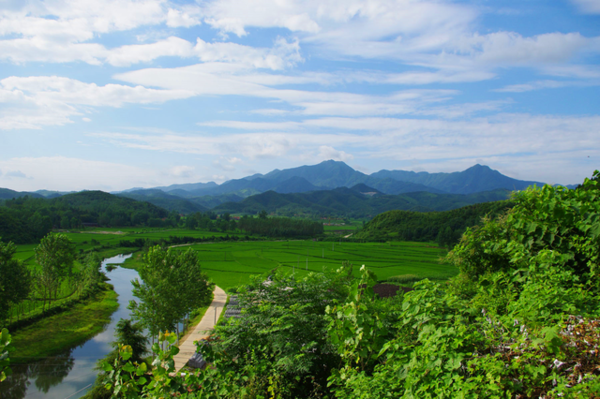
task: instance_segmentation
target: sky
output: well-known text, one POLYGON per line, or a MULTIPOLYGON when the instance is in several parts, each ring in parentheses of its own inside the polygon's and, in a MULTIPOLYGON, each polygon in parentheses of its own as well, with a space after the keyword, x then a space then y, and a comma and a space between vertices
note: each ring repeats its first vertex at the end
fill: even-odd
POLYGON ((565 184, 580 183, 600 167, 600 0, 420 0, 226 0, 204 1, 156 0, 0 0, 0 187, 21 191, 98 189, 106 191, 231 179, 335 159, 367 174, 383 169, 440 172, 461 171, 479 162, 516 179, 565 184))

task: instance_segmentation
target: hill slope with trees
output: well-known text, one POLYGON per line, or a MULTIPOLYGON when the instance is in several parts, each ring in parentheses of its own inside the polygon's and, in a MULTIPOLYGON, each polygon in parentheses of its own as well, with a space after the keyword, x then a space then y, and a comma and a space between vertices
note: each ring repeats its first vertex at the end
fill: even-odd
POLYGON ((63 196, 51 199, 23 197, 6 201, 0 208, 0 235, 5 242, 11 241, 18 244, 31 243, 36 243, 54 228, 60 229, 79 228, 86 224, 92 224, 104 227, 121 227, 141 225, 149 225, 161 223, 163 218, 177 217, 166 210, 146 202, 142 202, 120 197, 99 191, 88 191, 63 196))
POLYGON ((395 195, 386 195, 364 185, 360 185, 355 188, 347 188, 343 187, 332 190, 324 190, 305 193, 282 194, 271 191, 249 197, 238 203, 226 203, 216 206, 213 211, 219 213, 234 213, 255 214, 263 210, 268 212, 286 216, 303 215, 312 215, 341 216, 358 218, 369 217, 391 210, 412 210, 422 212, 443 211, 457 208, 476 203, 507 199, 510 194, 507 190, 498 190, 490 192, 467 195, 453 194, 438 194, 426 192, 418 192, 395 195))
POLYGON ((516 204, 510 200, 474 204, 445 212, 419 212, 396 210, 385 212, 378 215, 370 221, 356 234, 354 238, 369 240, 430 241, 437 241, 439 245, 448 247, 456 244, 466 229, 473 226, 481 224, 484 217, 494 218, 504 213, 516 204))

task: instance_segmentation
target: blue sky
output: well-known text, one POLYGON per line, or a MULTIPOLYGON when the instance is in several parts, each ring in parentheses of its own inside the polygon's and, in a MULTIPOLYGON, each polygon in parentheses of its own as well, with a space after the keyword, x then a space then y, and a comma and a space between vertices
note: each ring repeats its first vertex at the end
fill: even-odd
POLYGON ((396 0, 234 0, 206 1, 128 0, 0 0, 0 186, 18 190, 110 190, 230 179, 334 159, 367 173, 388 169, 440 172, 459 171, 480 162, 514 178, 566 184, 579 183, 600 166, 600 0, 438 1, 396 0))

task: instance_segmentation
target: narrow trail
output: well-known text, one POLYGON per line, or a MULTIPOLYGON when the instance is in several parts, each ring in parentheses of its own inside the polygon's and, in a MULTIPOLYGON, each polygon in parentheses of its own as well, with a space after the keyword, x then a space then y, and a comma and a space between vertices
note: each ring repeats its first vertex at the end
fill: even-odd
POLYGON ((216 319, 218 320, 222 312, 226 302, 227 296, 224 290, 217 286, 216 285, 213 294, 213 301, 201 320, 191 333, 187 335, 184 341, 180 341, 179 347, 180 351, 174 358, 176 373, 180 371, 186 364, 191 357, 196 351, 196 346, 194 345, 194 341, 198 341, 209 336, 211 331, 214 327, 216 319))

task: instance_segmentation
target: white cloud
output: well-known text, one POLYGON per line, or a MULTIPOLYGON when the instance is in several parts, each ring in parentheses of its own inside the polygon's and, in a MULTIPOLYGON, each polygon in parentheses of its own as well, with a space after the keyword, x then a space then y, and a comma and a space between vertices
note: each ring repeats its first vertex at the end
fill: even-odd
POLYGON ((128 66, 132 64, 151 61, 159 57, 166 56, 175 56, 183 58, 191 57, 194 53, 192 43, 174 36, 167 39, 148 44, 128 45, 117 48, 107 52, 106 61, 112 65, 117 66, 128 66))
POLYGON ((379 96, 340 92, 310 91, 272 88, 281 82, 275 80, 269 81, 269 75, 263 74, 265 83, 257 83, 256 74, 247 75, 245 69, 231 64, 209 63, 177 68, 155 68, 139 70, 116 75, 115 78, 134 84, 148 86, 152 85, 171 90, 191 90, 197 95, 237 95, 281 100, 301 110, 297 112, 308 115, 336 115, 349 116, 411 114, 428 105, 448 100, 459 92, 452 90, 404 90, 388 95, 379 96))
POLYGON ((179 177, 188 178, 193 176, 195 169, 196 168, 189 166, 181 165, 179 166, 175 166, 170 169, 170 174, 175 177, 179 177))
POLYGON ((282 38, 278 38, 275 42, 274 47, 270 49, 262 48, 257 48, 231 43, 218 42, 214 43, 207 43, 198 37, 194 52, 202 62, 224 62, 240 64, 248 67, 259 68, 265 68, 275 70, 280 70, 294 65, 299 62, 303 61, 300 52, 299 42, 295 41, 289 42, 282 38))
POLYGON ((159 103, 171 100, 192 97, 193 93, 183 90, 163 90, 151 89, 140 86, 133 87, 124 85, 110 84, 99 86, 93 83, 86 83, 72 79, 54 76, 22 77, 13 76, 0 80, 0 102, 10 100, 10 106, 0 110, 0 130, 17 129, 37 129, 43 126, 62 125, 72 122, 71 116, 81 115, 81 106, 108 107, 120 107, 127 103, 144 104, 159 103))
POLYGON ((354 159, 354 156, 343 151, 336 150, 336 149, 330 146, 323 145, 319 147, 319 152, 318 157, 324 160, 328 160, 333 159, 333 160, 346 162, 354 159))
POLYGON ((289 122, 256 122, 234 121, 212 121, 208 122, 197 123, 199 126, 216 127, 223 127, 235 129, 254 130, 276 130, 280 131, 291 130, 295 130, 300 127, 301 123, 288 121, 289 122))
POLYGON ((594 14, 600 14, 600 1, 596 0, 571 0, 574 4, 578 6, 579 9, 585 13, 594 14))
POLYGON ((499 32, 481 36, 474 36, 473 43, 478 52, 477 60, 484 63, 501 66, 514 65, 525 65, 554 64, 566 62, 589 44, 590 40, 577 33, 550 33, 529 37, 523 37, 519 34, 512 32, 499 32))
POLYGON ((45 189, 65 191, 87 189, 95 189, 100 186, 113 190, 125 189, 134 186, 141 186, 158 185, 156 180, 157 172, 151 169, 100 161, 62 157, 25 157, 0 160, 0 165, 3 169, 16 171, 29 177, 28 178, 8 181, 9 177, 5 176, 0 177, 0 187, 9 185, 13 189, 23 191, 45 189))
POLYGON ((199 16, 199 9, 194 7, 187 7, 184 9, 179 10, 177 9, 169 8, 167 15, 167 20, 166 22, 167 26, 175 28, 178 27, 182 27, 189 28, 189 27, 201 24, 199 16))
POLYGON ((199 135, 195 136, 163 135, 128 135, 116 133, 95 134, 115 145, 148 150, 214 155, 225 157, 241 156, 253 159, 268 157, 282 161, 311 153, 320 154, 322 160, 327 157, 340 159, 367 158, 401 161, 418 160, 422 163, 441 162, 449 164, 451 160, 472 159, 474 153, 483 158, 496 157, 529 158, 552 153, 559 159, 564 159, 574 153, 600 148, 600 117, 562 117, 507 114, 494 117, 463 121, 385 118, 325 118, 311 120, 307 129, 293 134, 271 133, 222 133, 217 137, 199 135), (316 128, 333 128, 347 133, 324 133, 316 128))
POLYGON ((214 160, 213 163, 214 166, 225 171, 226 171, 230 172, 235 170, 235 167, 232 165, 226 163, 221 160, 214 160))
POLYGON ((0 9, 0 36, 8 37, 0 42, 0 58, 17 63, 32 62, 65 62, 82 61, 96 66, 107 59, 112 65, 122 66, 143 61, 147 61, 163 55, 182 56, 176 49, 164 48, 165 44, 174 45, 173 41, 161 41, 145 47, 125 46, 112 50, 106 49, 104 45, 89 41, 96 41, 101 35, 114 32, 131 30, 143 26, 151 26, 165 23, 171 27, 189 27, 200 23, 198 18, 199 10, 198 6, 169 6, 169 2, 164 0, 108 0, 104 1, 84 0, 69 2, 58 0, 24 2, 16 9, 0 9), (143 52, 150 52, 151 56, 144 56, 143 52), (140 60, 135 60, 136 55, 140 60))

